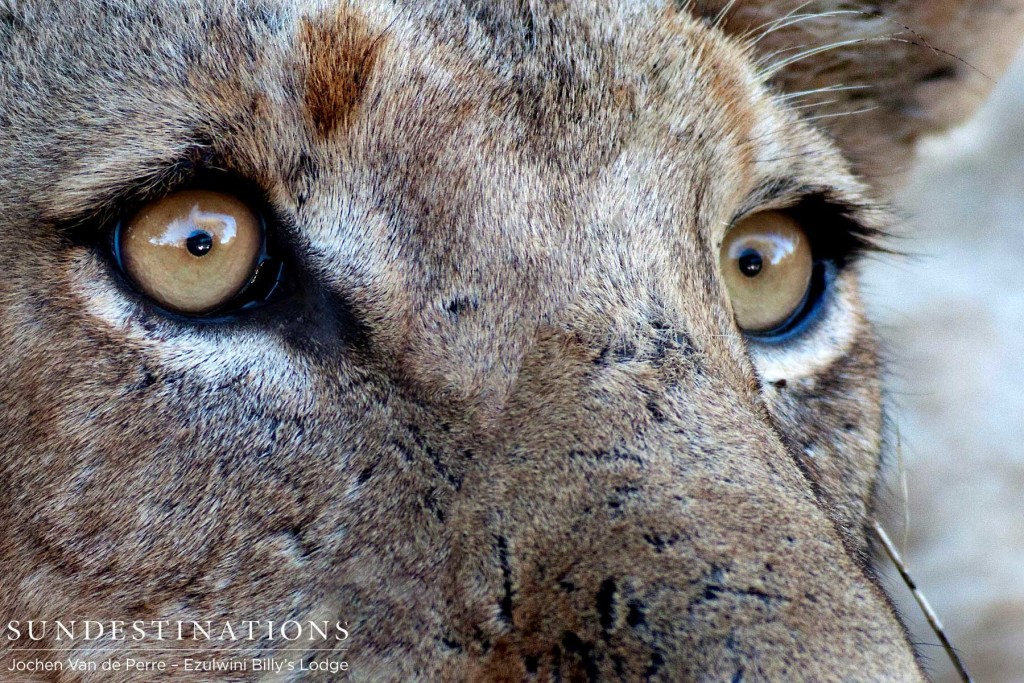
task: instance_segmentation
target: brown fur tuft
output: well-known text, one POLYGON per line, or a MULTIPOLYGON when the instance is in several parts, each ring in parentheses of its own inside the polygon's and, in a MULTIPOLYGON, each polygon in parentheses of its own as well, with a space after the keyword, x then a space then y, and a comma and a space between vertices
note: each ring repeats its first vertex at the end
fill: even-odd
POLYGON ((307 113, 320 137, 329 138, 340 128, 346 127, 357 114, 368 81, 372 75, 379 51, 382 47, 381 37, 372 34, 365 18, 345 1, 332 12, 328 12, 313 19, 305 18, 301 20, 301 43, 306 71, 304 99, 307 113))

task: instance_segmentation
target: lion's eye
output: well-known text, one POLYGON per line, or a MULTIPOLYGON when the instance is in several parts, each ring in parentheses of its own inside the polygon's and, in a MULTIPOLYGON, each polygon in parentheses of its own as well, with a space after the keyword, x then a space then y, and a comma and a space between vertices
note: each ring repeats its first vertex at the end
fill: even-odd
POLYGON ((785 213, 774 211, 766 211, 747 218, 735 225, 726 236, 720 255, 721 265, 738 326, 746 332, 756 335, 770 335, 787 328, 801 316, 808 300, 814 268, 814 260, 808 238, 797 222, 785 213))
POLYGON ((114 238, 117 258, 124 272, 139 291, 166 309, 185 315, 199 316, 218 311, 233 301, 255 280, 260 267, 265 238, 262 219, 250 206, 233 195, 206 190, 187 190, 172 193, 143 207, 132 217, 120 225, 114 238))

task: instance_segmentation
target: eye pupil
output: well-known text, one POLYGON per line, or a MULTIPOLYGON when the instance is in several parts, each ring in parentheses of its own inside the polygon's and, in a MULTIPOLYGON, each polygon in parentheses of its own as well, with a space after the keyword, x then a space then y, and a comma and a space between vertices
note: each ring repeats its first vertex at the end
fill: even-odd
POLYGON ((200 230, 196 230, 187 237, 186 242, 186 247, 193 256, 200 257, 205 256, 212 249, 213 243, 213 237, 208 232, 200 230))
POLYGON ((763 268, 763 257, 759 252, 753 249, 747 249, 738 257, 738 266, 741 273, 745 276, 751 278, 755 277, 760 274, 763 268))

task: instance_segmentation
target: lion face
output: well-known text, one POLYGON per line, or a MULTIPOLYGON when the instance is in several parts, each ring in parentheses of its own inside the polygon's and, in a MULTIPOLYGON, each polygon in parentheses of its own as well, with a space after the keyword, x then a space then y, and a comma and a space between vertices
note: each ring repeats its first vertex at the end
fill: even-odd
MULTIPOLYGON (((7 523, 0 535, 0 612, 21 619, 326 621, 345 624, 347 656, 356 680, 745 680, 921 680, 911 645, 872 572, 866 531, 881 459, 882 407, 877 351, 857 293, 858 262, 888 223, 874 169, 935 122, 926 116, 871 130, 897 115, 890 106, 858 128, 844 119, 832 126, 817 80, 842 77, 794 38, 802 24, 784 3, 751 3, 716 21, 673 3, 415 3, 82 3, 16 5, 0 12, 0 267, 0 478, 7 523), (878 151, 851 152, 870 136, 878 151)), ((870 97, 887 105, 933 92, 936 54, 888 45, 848 63, 857 74, 912 52, 905 75, 870 97)), ((282 644, 263 639, 203 642, 213 654, 271 656, 282 644)), ((804 23, 852 36, 872 25, 820 15, 804 23)), ((110 645, 157 661, 166 655, 146 640, 110 645)), ((938 33, 943 15, 921 8, 918 23, 938 33)), ((952 87, 941 111, 965 107, 952 87)), ((977 9, 979 27, 996 20, 977 9)))

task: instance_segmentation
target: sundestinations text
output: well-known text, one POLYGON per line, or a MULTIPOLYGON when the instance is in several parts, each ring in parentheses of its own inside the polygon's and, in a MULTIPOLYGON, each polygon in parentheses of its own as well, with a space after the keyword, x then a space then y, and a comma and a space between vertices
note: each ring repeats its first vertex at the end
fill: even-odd
POLYGON ((88 620, 52 621, 42 620, 8 621, 5 631, 7 641, 15 641, 25 638, 31 641, 42 641, 51 636, 55 641, 69 640, 100 641, 188 640, 195 641, 251 641, 262 640, 295 642, 300 641, 345 641, 351 635, 345 626, 346 622, 309 621, 301 622, 293 620, 278 622, 268 620, 225 622, 201 621, 175 621, 167 620, 137 621, 113 620, 106 621, 88 620))

